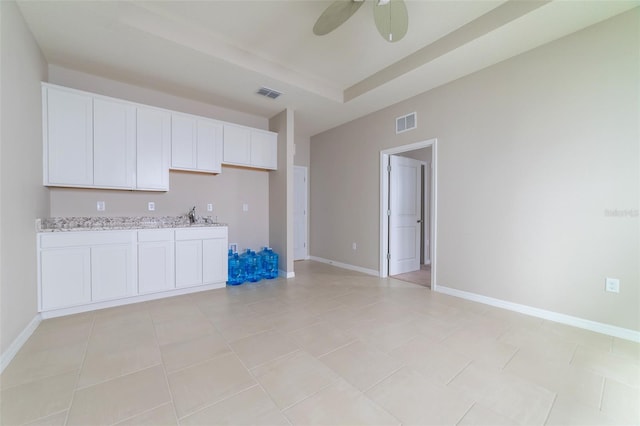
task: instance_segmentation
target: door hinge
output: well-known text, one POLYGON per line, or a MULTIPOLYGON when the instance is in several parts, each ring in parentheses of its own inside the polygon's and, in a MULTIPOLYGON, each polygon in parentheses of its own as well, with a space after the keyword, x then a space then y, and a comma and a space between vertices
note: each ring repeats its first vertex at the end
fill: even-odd
POLYGON ((390 216, 391 215, 391 211, 389 210, 387 210, 387 216, 390 216))
POLYGON ((391 167, 390 163, 387 167, 387 171, 390 172, 391 172, 391 167))
POLYGON ((389 252, 388 254, 387 252, 387 260, 390 260, 390 256, 391 257, 389 252))

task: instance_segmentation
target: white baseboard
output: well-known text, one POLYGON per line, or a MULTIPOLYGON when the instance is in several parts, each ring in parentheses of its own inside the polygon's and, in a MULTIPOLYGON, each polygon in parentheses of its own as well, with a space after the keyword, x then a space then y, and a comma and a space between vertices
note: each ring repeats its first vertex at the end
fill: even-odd
POLYGON ((295 272, 288 272, 283 270, 279 270, 279 277, 287 278, 294 278, 295 276, 295 272))
POLYGON ((379 271, 377 270, 370 269, 348 264, 343 263, 328 259, 326 259, 314 256, 310 256, 309 259, 315 261, 327 264, 345 269, 351 270, 374 276, 379 277, 379 271))
POLYGON ((14 340, 8 348, 0 357, 0 373, 2 373, 12 360, 36 329, 40 323, 42 319, 41 315, 37 314, 14 340))
POLYGON ((576 327, 619 338, 636 342, 640 342, 640 332, 633 330, 594 321, 520 304, 507 301, 447 287, 441 285, 437 285, 434 291, 473 301, 509 310, 559 323, 565 324, 576 327))

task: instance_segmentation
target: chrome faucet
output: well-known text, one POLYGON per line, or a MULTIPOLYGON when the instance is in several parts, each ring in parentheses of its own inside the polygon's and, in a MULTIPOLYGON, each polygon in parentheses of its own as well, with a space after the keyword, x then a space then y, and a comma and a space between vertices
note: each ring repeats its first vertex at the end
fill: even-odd
POLYGON ((196 207, 195 206, 189 211, 188 216, 189 220, 191 224, 194 224, 196 221, 196 215, 195 211, 196 207))

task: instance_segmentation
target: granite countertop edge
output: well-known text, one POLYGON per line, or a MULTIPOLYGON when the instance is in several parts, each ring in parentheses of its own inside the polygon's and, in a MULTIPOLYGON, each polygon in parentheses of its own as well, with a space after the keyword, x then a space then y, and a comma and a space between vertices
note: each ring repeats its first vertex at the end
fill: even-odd
POLYGON ((110 230, 139 230, 156 229, 189 228, 224 227, 228 224, 216 222, 210 217, 199 217, 195 223, 191 224, 186 216, 145 217, 133 216, 127 216, 123 217, 64 217, 42 218, 36 219, 36 232, 42 233, 53 232, 105 231, 110 230))

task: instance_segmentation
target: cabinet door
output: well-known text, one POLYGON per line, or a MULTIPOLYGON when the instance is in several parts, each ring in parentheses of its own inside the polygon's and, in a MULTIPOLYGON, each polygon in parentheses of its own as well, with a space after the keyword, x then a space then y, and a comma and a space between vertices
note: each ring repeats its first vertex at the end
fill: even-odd
POLYGON ((138 248, 138 293, 142 294, 151 293, 168 290, 175 288, 174 257, 174 243, 171 241, 162 241, 158 242, 149 242, 139 243, 138 248))
POLYGON ((136 186, 134 181, 136 164, 135 160, 136 134, 136 111, 134 106, 130 104, 96 98, 94 102, 93 115, 94 130, 93 141, 94 157, 93 161, 94 177, 94 186, 132 189, 136 186))
POLYGON ((251 166, 267 169, 277 169, 277 133, 255 130, 251 130, 251 166))
POLYGON ((89 186, 93 185, 93 139, 92 96, 48 87, 43 87, 43 123, 45 167, 44 180, 44 185, 54 185, 89 186))
POLYGON ((187 240, 185 241, 176 241, 175 246, 175 259, 176 287, 182 287, 198 285, 202 284, 202 240, 187 240))
POLYGON ((197 123, 197 161, 196 166, 198 170, 219 173, 221 172, 222 150, 222 143, 223 127, 221 123, 211 120, 204 120, 200 119, 197 123))
POLYGON ((231 164, 250 166, 250 129, 234 125, 224 124, 223 147, 223 162, 231 164))
POLYGON ((169 191, 170 136, 171 119, 170 114, 164 111, 148 108, 138 107, 137 112, 137 143, 136 156, 137 160, 136 179, 136 189, 169 191))
POLYGON ((219 238, 220 239, 211 239, 203 240, 203 282, 207 284, 225 282, 227 279, 228 264, 227 245, 227 240, 219 238))
POLYGON ((92 301, 98 301, 121 298, 133 295, 135 290, 134 281, 134 265, 131 245, 127 244, 125 245, 113 245, 95 246, 91 248, 91 273, 92 301))
POLYGON ((176 114, 172 114, 171 139, 171 168, 180 169, 196 169, 196 157, 197 153, 196 146, 196 120, 194 117, 184 116, 176 114))
POLYGON ((89 303, 91 299, 91 277, 90 248, 70 248, 42 250, 40 254, 41 282, 41 311, 67 307, 89 303))

